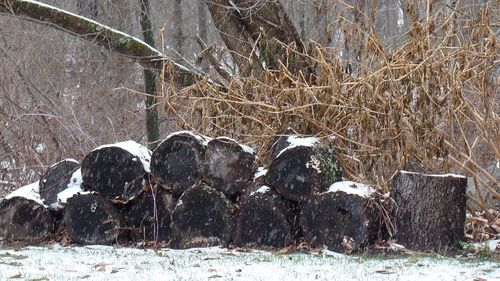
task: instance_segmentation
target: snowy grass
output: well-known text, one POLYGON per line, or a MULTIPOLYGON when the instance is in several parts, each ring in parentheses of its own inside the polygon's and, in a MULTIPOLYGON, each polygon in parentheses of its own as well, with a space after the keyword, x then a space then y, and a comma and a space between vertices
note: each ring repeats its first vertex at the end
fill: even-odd
POLYGON ((415 256, 384 259, 363 256, 357 257, 328 252, 320 254, 277 254, 260 251, 247 253, 217 248, 178 250, 165 249, 159 250, 146 250, 103 246, 63 247, 57 245, 49 247, 29 247, 16 250, 0 248, 0 280, 15 278, 27 280, 144 280, 320 280, 470 280, 476 278, 484 278, 488 280, 500 280, 500 263, 493 261, 469 261, 444 257, 435 258, 415 256))

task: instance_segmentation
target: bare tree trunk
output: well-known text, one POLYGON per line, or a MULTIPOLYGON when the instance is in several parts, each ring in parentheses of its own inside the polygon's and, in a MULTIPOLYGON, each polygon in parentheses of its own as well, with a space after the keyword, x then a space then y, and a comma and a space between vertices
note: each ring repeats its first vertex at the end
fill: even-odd
MULTIPOLYGON (((202 40, 202 42, 206 44, 208 39, 207 17, 207 10, 204 1, 198 1, 197 4, 198 11, 197 28, 197 33, 198 37, 202 40)), ((207 62, 203 62, 201 66, 204 72, 207 73, 209 70, 208 64, 207 62)))
MULTIPOLYGON (((153 149, 157 146, 157 142, 159 139, 159 131, 158 110, 156 106, 157 101, 156 80, 156 74, 150 69, 144 67, 144 78, 145 90, 147 95, 146 100, 146 122, 147 138, 149 143, 149 147, 153 149)), ((140 0, 141 8, 141 12, 140 23, 144 41, 151 46, 154 47, 155 45, 151 21, 150 18, 150 7, 149 0, 140 0)))
POLYGON ((174 0, 173 2, 172 0, 173 8, 173 13, 174 35, 174 49, 177 53, 177 61, 181 60, 183 56, 183 47, 184 37, 183 30, 182 25, 183 27, 182 10, 182 5, 181 7, 182 0, 174 0))

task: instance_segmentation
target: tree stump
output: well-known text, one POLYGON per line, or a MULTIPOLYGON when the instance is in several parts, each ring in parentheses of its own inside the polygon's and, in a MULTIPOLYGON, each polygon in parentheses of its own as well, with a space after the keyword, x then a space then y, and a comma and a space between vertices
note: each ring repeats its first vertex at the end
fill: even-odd
POLYGON ((350 253, 358 250, 375 241, 377 237, 378 225, 378 216, 372 203, 371 197, 373 193, 370 188, 364 185, 351 182, 339 182, 332 185, 328 191, 315 196, 308 202, 304 205, 300 219, 300 224, 304 232, 305 239, 309 242, 312 247, 321 247, 325 246, 331 251, 350 253))
POLYGON ((206 150, 204 163, 205 179, 211 182, 214 187, 223 192, 228 196, 232 198, 241 194, 243 190, 253 179, 257 166, 255 162, 256 158, 255 153, 250 147, 238 144, 235 140, 224 137, 219 137, 209 141, 206 150))
POLYGON ((208 138, 186 131, 181 131, 170 135, 157 147, 152 156, 151 163, 151 170, 153 176, 160 184, 172 189, 175 195, 180 196, 184 191, 197 183, 201 178, 203 174, 203 162, 208 138))
POLYGON ((39 192, 42 199, 45 205, 48 205, 50 209, 59 209, 58 194, 67 188, 71 181, 71 178, 73 174, 80 166, 79 162, 73 159, 65 159, 51 166, 44 174, 41 178, 39 182, 39 192))
POLYGON ((334 154, 333 149, 326 145, 320 143, 318 139, 314 138, 302 138, 295 136, 290 136, 287 140, 289 145, 280 151, 277 156, 270 165, 267 176, 270 185, 274 187, 282 196, 290 200, 301 202, 306 201, 314 195, 326 191, 329 185, 335 182, 342 180, 342 169, 334 154))
POLYGON ((394 177, 391 195, 393 202, 392 214, 395 222, 395 230, 394 239, 400 244, 412 250, 424 251, 443 252, 456 249, 464 234, 466 194, 467 181, 466 177, 454 175, 429 175, 402 171, 394 177))
POLYGON ((48 209, 35 201, 22 197, 11 197, 11 198, 0 201, 0 240, 11 241, 21 241, 33 243, 41 242, 51 237, 54 233, 56 221, 48 209))
POLYGON ((173 248, 181 248, 202 247, 220 245, 226 245, 229 241, 231 228, 230 221, 230 217, 232 213, 232 205, 222 192, 218 191, 204 183, 200 183, 185 191, 179 199, 172 215, 171 231, 172 245, 173 248))
POLYGON ((145 184, 144 179, 146 172, 149 172, 150 151, 145 147, 133 141, 124 142, 102 146, 95 149, 84 158, 81 169, 83 181, 83 189, 97 192, 103 197, 116 203, 126 203, 131 200, 140 193, 145 184))
POLYGON ((286 217, 280 209, 277 202, 278 195, 273 193, 269 187, 265 186, 261 186, 258 190, 254 192, 248 197, 243 199, 241 203, 239 212, 236 216, 235 225, 234 243, 238 246, 249 247, 264 247, 283 248, 290 245, 293 241, 291 230, 291 226, 286 217))
POLYGON ((174 205, 172 195, 162 188, 148 187, 145 191, 138 196, 135 200, 130 203, 131 205, 127 213, 127 218, 128 226, 132 228, 131 235, 135 241, 150 241, 161 242, 168 241, 170 234, 171 213, 174 205))
POLYGON ((102 244, 107 245, 116 242, 122 232, 123 224, 123 219, 120 213, 110 201, 94 193, 90 194, 79 194, 69 199, 66 207, 63 221, 70 239, 75 242, 82 244, 102 244))

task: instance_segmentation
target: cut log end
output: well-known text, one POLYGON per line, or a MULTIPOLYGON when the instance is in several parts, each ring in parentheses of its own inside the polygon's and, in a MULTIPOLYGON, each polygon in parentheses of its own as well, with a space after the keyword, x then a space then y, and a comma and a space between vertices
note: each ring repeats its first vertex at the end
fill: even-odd
POLYGON ((229 242, 231 226, 230 223, 230 218, 232 211, 232 205, 222 193, 214 189, 203 183, 200 183, 185 191, 179 199, 172 215, 171 234, 172 238, 171 245, 174 248, 185 248, 205 246, 225 245, 229 242))
POLYGON ((132 199, 140 193, 144 185, 144 179, 145 171, 143 165, 137 156, 119 147, 108 146, 94 150, 86 156, 82 162, 82 167, 81 169, 83 182, 82 186, 84 190, 95 191, 108 200, 125 203, 132 199))
POLYGON ((33 243, 41 242, 51 237, 54 232, 56 221, 48 209, 36 202, 22 197, 11 197, 0 202, 0 240, 12 242, 13 241, 21 241, 33 243))
POLYGON ((87 244, 104 244, 106 245, 115 243, 119 238, 123 228, 123 218, 115 206, 105 199, 96 194, 79 194, 69 199, 65 210, 65 214, 63 219, 69 238, 76 243, 87 244))
POLYGON ((350 253, 358 251, 367 245, 375 241, 377 228, 374 224, 378 223, 378 218, 375 214, 374 210, 369 203, 369 199, 356 195, 339 191, 337 192, 327 192, 317 195, 304 206, 300 220, 300 224, 304 232, 305 239, 310 243, 312 247, 321 247, 325 246, 330 250, 338 252, 350 253))
POLYGON ((255 162, 256 159, 255 154, 245 149, 235 141, 227 138, 222 137, 211 140, 208 144, 205 156, 204 167, 206 179, 212 182, 213 186, 223 192, 228 196, 232 197, 241 194, 243 190, 253 179, 257 166, 255 162))
POLYGON ((179 196, 187 189, 193 186, 200 180, 203 171, 203 162, 206 146, 203 142, 203 137, 188 133, 179 133, 168 137, 157 147, 152 156, 151 161, 151 170, 152 174, 160 184, 172 189, 173 193, 179 196))
POLYGON ((287 220, 285 214, 280 210, 276 200, 277 195, 273 193, 269 187, 263 186, 248 197, 244 199, 240 206, 240 210, 236 218, 234 240, 235 245, 246 247, 263 247, 282 248, 290 245, 293 241, 291 230, 291 226, 287 220))

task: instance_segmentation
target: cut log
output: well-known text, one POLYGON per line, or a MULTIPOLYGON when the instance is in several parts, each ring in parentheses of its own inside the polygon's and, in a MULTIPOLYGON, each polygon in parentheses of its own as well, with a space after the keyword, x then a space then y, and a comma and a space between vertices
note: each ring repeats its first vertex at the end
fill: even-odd
POLYGON ((131 235, 135 241, 148 241, 163 242, 168 241, 170 234, 171 213, 173 209, 174 203, 172 195, 162 188, 148 187, 149 188, 139 195, 135 200, 130 203, 131 205, 127 213, 127 218, 128 226, 132 228, 131 235))
POLYGON ((21 241, 33 243, 41 242, 50 238, 54 232, 56 221, 55 217, 50 212, 47 208, 35 201, 21 197, 11 197, 0 202, 0 241, 2 240, 11 242, 14 241, 21 241))
POLYGON ((84 158, 81 169, 83 181, 82 187, 85 190, 98 192, 101 196, 116 203, 126 203, 131 200, 140 193, 145 184, 144 178, 146 173, 149 172, 149 164, 151 152, 145 147, 140 144, 133 141, 124 142, 102 146, 95 149, 84 158))
POLYGON ((395 228, 394 239, 400 244, 412 250, 438 252, 443 253, 455 250, 464 236, 466 193, 467 181, 466 177, 454 175, 429 175, 402 171, 394 177, 391 195, 393 202, 392 214, 394 218, 395 228))
POLYGON ((277 156, 270 165, 268 175, 269 184, 275 188, 281 195, 290 200, 301 202, 308 200, 314 195, 325 191, 331 184, 342 180, 342 169, 340 164, 336 158, 332 148, 327 145, 320 143, 318 139, 310 137, 304 138, 293 136, 287 138, 289 145, 280 151, 277 156))
POLYGON ((209 141, 205 152, 204 169, 206 180, 210 182, 212 186, 223 192, 228 196, 232 198, 241 194, 243 190, 253 179, 257 168, 255 151, 251 148, 247 146, 238 144, 235 140, 224 137, 219 137, 209 141))
POLYGON ((203 174, 203 161, 208 140, 207 138, 187 131, 181 131, 170 135, 157 147, 152 156, 151 163, 151 172, 154 177, 160 184, 172 189, 173 193, 178 197, 187 189, 195 185, 201 178, 203 174))
POLYGON ((67 188, 70 183, 73 174, 80 166, 79 162, 73 159, 65 159, 51 166, 44 174, 41 178, 39 184, 39 192, 42 199, 45 205, 48 205, 50 209, 59 209, 58 199, 57 197, 59 193, 67 188))
POLYGON ((101 244, 108 245, 118 241, 124 225, 122 216, 113 204, 108 200, 96 194, 92 194, 78 194, 68 200, 68 204, 65 209, 65 214, 63 219, 69 238, 76 243, 85 244, 101 244))
POLYGON ((181 248, 202 247, 228 244, 231 230, 230 217, 232 213, 232 205, 222 192, 218 191, 204 183, 200 183, 185 191, 179 199, 172 215, 171 232, 171 246, 174 248, 181 248))
POLYGON ((292 244, 293 240, 291 231, 291 227, 285 215, 280 209, 277 202, 279 196, 266 186, 261 186, 258 190, 254 192, 248 197, 243 199, 241 203, 239 212, 236 216, 235 223, 235 227, 234 242, 236 246, 245 247, 264 247, 283 248, 292 244))
POLYGON ((330 250, 338 252, 350 253, 361 249, 365 246, 374 242, 377 238, 378 226, 378 216, 373 205, 372 197, 374 193, 368 186, 351 182, 339 182, 330 186, 329 191, 317 195, 303 207, 300 223, 304 232, 304 238, 310 243, 311 247, 326 247, 330 250))

